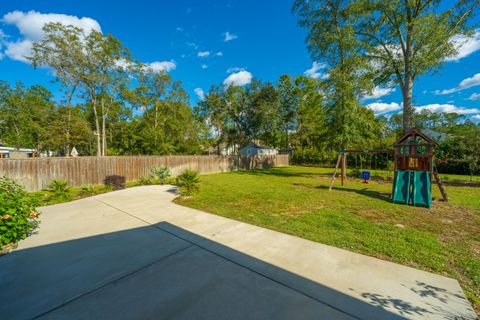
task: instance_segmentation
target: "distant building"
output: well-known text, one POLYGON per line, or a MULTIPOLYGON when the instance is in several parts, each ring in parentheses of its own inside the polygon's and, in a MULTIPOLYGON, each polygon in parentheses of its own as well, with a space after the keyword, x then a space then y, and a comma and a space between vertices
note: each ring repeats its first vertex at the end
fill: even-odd
POLYGON ((253 143, 252 143, 247 146, 241 149, 240 150, 240 155, 245 156, 270 155, 276 155, 278 154, 278 150, 274 148, 263 146, 253 143))
POLYGON ((428 129, 422 129, 422 132, 434 140, 438 142, 445 142, 446 138, 447 138, 447 134, 438 132, 427 128, 428 129))
POLYGON ((204 154, 211 155, 217 155, 226 156, 235 155, 237 154, 239 149, 239 145, 235 144, 233 145, 229 145, 225 143, 221 143, 220 146, 213 146, 209 148, 204 151, 204 154))
POLYGON ((21 148, 17 148, 4 146, 0 146, 0 158, 28 158, 33 157, 37 154, 35 149, 21 148))
POLYGON ((291 155, 293 152, 293 148, 286 148, 278 150, 278 154, 285 155, 291 155))

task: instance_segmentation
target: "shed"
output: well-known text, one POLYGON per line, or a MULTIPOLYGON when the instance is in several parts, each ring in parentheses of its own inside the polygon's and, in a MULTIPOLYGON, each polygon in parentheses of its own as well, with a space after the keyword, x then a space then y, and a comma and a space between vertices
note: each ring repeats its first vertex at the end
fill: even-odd
POLYGON ((241 149, 240 150, 240 155, 245 156, 251 156, 270 155, 276 155, 278 154, 278 150, 274 148, 264 146, 260 146, 254 143, 252 143, 246 146, 241 149))
POLYGON ((36 156, 36 150, 34 149, 22 148, 17 148, 5 146, 0 145, 0 158, 27 158, 36 156))

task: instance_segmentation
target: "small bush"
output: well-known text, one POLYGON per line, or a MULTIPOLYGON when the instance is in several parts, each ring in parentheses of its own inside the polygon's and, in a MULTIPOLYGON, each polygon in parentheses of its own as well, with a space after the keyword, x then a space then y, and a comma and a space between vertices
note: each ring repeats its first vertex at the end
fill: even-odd
POLYGON ((152 169, 152 174, 159 180, 160 184, 164 184, 167 183, 168 179, 171 175, 170 169, 166 167, 157 167, 152 169))
POLYGON ((200 181, 198 173, 194 170, 186 169, 181 175, 177 177, 177 184, 180 188, 180 193, 184 196, 190 196, 197 192, 199 189, 199 181, 200 181))
POLYGON ((110 187, 114 190, 118 190, 125 189, 126 178, 122 176, 116 175, 109 175, 111 176, 107 176, 104 180, 104 184, 108 187, 110 187))
POLYGON ((361 173, 360 169, 356 168, 354 168, 351 170, 351 174, 350 174, 352 177, 359 178, 361 177, 361 173))
POLYGON ((141 176, 138 181, 140 185, 150 185, 154 184, 153 177, 149 176, 141 176))
POLYGON ((90 185, 84 185, 86 186, 82 186, 79 193, 82 196, 87 196, 96 194, 96 190, 95 190, 94 186, 90 185))
POLYGON ((27 193, 24 188, 12 181, 4 177, 0 179, 0 246, 6 245, 12 243, 16 243, 30 235, 39 223, 39 214, 36 208, 39 202, 38 198, 27 193))
POLYGON ((65 180, 52 180, 47 189, 51 194, 51 198, 59 200, 66 201, 71 199, 71 195, 69 194, 70 188, 67 181, 65 180))

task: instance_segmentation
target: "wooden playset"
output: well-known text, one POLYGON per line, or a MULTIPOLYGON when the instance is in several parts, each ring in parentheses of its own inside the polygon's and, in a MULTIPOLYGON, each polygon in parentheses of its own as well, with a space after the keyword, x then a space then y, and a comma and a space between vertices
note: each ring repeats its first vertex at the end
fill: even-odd
MULTIPOLYGON (((432 139, 419 130, 413 128, 408 131, 394 143, 393 155, 394 159, 394 176, 392 192, 392 202, 416 206, 421 206, 429 208, 432 206, 432 177, 434 177, 442 195, 444 201, 448 201, 448 197, 442 184, 435 167, 435 149, 440 145, 432 139)), ((348 153, 381 154, 392 154, 392 150, 340 150, 336 166, 330 183, 329 190, 332 189, 338 168, 341 167, 341 185, 343 186, 346 179, 346 157, 348 153)), ((362 182, 367 183, 370 176, 370 171, 362 171, 362 182)))

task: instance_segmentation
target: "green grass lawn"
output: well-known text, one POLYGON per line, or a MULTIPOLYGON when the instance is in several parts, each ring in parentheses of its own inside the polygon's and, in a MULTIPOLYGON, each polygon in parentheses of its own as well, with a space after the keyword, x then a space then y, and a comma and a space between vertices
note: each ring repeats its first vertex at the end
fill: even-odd
MULTIPOLYGON (((336 180, 333 191, 328 190, 329 178, 334 169, 293 166, 281 168, 207 175, 201 177, 201 191, 193 197, 186 199, 178 198, 176 202, 183 205, 323 243, 448 276, 459 280, 468 297, 479 312, 480 308, 480 188, 474 184, 450 183, 454 180, 469 180, 469 177, 449 176, 446 188, 450 199, 449 203, 434 201, 432 209, 420 208, 390 203, 391 183, 372 182, 367 185, 356 179, 350 179, 344 187, 340 187, 340 179, 336 180)), ((439 199, 440 195, 435 184, 433 197, 439 199)))

